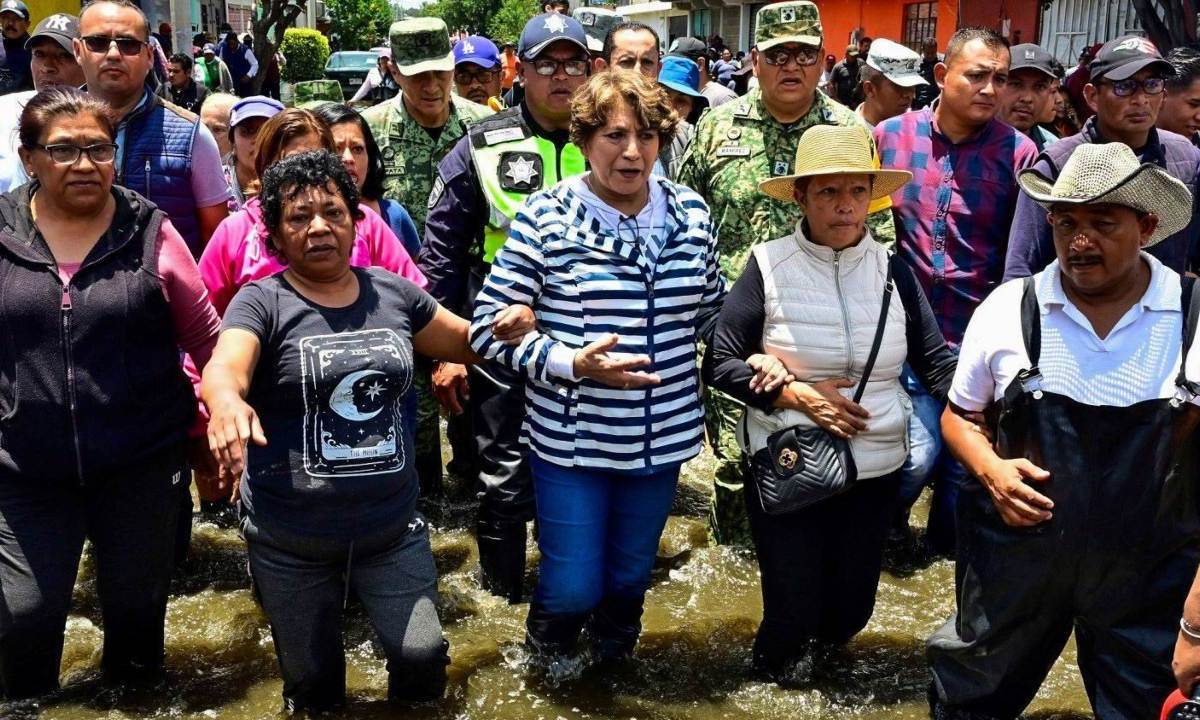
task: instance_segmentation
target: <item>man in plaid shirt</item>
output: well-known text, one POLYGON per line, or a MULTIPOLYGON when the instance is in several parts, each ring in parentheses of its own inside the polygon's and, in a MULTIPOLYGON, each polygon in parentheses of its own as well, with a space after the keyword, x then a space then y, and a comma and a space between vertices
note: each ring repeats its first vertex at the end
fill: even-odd
MULTIPOLYGON (((882 166, 912 171, 914 179, 892 196, 896 233, 896 253, 909 264, 928 296, 946 341, 957 350, 974 309, 1001 281, 1010 223, 1019 194, 1015 174, 1033 163, 1037 155, 1035 144, 1020 132, 996 119, 999 90, 1006 82, 1011 57, 1006 41, 992 30, 965 27, 956 32, 948 44, 944 61, 935 67, 935 78, 942 95, 929 107, 889 119, 874 129, 882 166)), ((933 470, 940 465, 945 469, 936 485, 927 538, 929 549, 940 554, 953 554, 955 480, 962 477, 962 470, 942 448, 939 420, 942 408, 908 371, 903 378, 915 405, 910 428, 910 456, 906 465, 897 530, 906 531, 909 510, 933 470)))

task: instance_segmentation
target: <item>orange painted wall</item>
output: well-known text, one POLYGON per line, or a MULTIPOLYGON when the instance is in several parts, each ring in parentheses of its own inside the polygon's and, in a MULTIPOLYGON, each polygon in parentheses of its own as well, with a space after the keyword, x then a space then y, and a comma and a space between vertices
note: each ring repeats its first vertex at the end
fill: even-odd
MULTIPOLYGON (((866 35, 873 38, 884 37, 900 42, 902 38, 902 24, 905 8, 908 3, 903 0, 814 0, 820 9, 825 36, 825 48, 840 59, 852 33, 861 27, 866 35)), ((958 25, 958 0, 938 0, 938 15, 936 29, 939 47, 944 47, 958 25)), ((984 6, 991 3, 977 3, 984 6)))
POLYGON ((1039 0, 1000 0, 998 10, 993 3, 979 2, 966 2, 963 6, 960 20, 963 26, 978 26, 989 27, 998 31, 1002 30, 1003 18, 1009 18, 1010 24, 1009 41, 1014 40, 1016 31, 1019 31, 1019 43, 1034 43, 1038 41, 1038 27, 1040 16, 1039 0))

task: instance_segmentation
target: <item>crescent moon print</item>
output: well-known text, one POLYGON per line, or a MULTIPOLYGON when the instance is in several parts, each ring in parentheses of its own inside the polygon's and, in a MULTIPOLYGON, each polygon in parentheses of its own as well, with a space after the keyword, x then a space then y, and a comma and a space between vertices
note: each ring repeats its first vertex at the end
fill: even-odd
POLYGON ((363 476, 394 472, 405 467, 411 442, 404 434, 403 401, 412 379, 412 350, 408 341, 389 328, 304 337, 299 343, 305 412, 303 435, 303 453, 305 469, 312 477, 363 476))
MULTIPOLYGON (((348 374, 339 382, 330 395, 329 406, 331 410, 347 420, 361 422, 375 418, 383 409, 383 405, 370 412, 365 413, 359 410, 355 398, 355 385, 361 379, 374 376, 385 376, 382 372, 374 370, 363 370, 348 374)), ((375 395, 382 391, 382 385, 377 384, 363 393, 373 400, 375 395)))

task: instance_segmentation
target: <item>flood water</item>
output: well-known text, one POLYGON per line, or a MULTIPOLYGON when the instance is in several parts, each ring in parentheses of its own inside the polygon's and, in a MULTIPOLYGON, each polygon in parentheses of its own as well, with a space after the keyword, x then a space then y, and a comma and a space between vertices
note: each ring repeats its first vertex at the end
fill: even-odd
MULTIPOLYGON (((748 552, 710 545, 703 516, 708 466, 703 457, 687 467, 674 514, 663 538, 644 617, 644 630, 635 661, 616 671, 590 672, 554 688, 523 671, 523 623, 526 605, 511 606, 479 590, 474 543, 467 529, 471 515, 465 505, 437 514, 433 543, 441 578, 441 617, 452 648, 448 697, 433 707, 401 708, 387 705, 383 660, 361 611, 350 609, 346 636, 350 704, 332 718, 398 718, 464 720, 711 720, 915 719, 928 717, 923 640, 950 615, 953 607, 953 564, 946 561, 883 576, 875 613, 867 629, 831 660, 806 690, 786 690, 752 679, 749 648, 762 609, 756 567, 748 552)), ((93 585, 86 559, 76 591, 77 610, 68 627, 62 670, 64 690, 34 705, 0 707, 0 717, 13 720, 258 719, 280 717, 280 686, 268 626, 249 591, 243 545, 236 531, 201 522, 196 525, 188 567, 176 581, 167 619, 167 685, 149 689, 107 688, 97 681, 101 638, 93 585)), ((1081 720, 1091 716, 1070 648, 1057 663, 1027 717, 1042 720, 1081 720)), ((531 551, 529 584, 532 588, 537 553, 531 551)), ((913 522, 925 515, 919 507, 913 522)))

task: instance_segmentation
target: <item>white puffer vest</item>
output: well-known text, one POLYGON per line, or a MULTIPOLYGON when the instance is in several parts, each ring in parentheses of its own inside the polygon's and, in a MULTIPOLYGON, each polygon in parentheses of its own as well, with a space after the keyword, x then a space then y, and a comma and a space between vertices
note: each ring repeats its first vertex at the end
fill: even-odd
MULTIPOLYGON (((858 384, 869 354, 879 318, 887 270, 888 251, 868 234, 856 245, 838 252, 807 240, 798 224, 795 234, 757 246, 753 251, 763 277, 765 309, 763 351, 780 358, 800 382, 815 382, 844 376, 858 384)), ((906 359, 906 313, 898 293, 893 292, 880 350, 860 404, 870 413, 867 430, 855 435, 850 444, 860 478, 878 477, 896 470, 904 463, 908 452, 907 426, 912 404, 898 379, 906 359)), ((739 440, 750 454, 766 446, 768 435, 794 425, 816 427, 815 422, 798 410, 777 410, 770 414, 748 408, 739 440)), ((845 397, 853 398, 856 386, 840 390, 845 397)))

